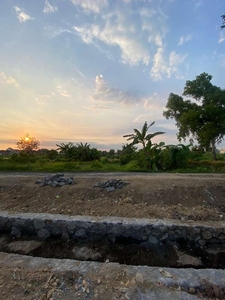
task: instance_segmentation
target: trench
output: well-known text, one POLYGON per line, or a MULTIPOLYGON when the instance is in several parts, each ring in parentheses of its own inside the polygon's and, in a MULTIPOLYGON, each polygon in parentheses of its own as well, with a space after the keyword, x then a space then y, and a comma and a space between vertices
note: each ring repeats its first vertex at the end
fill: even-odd
POLYGON ((63 259, 68 259, 84 261, 92 261, 105 263, 112 262, 122 264, 138 266, 143 266, 179 268, 188 268, 203 269, 207 268, 220 269, 225 269, 225 250, 223 246, 217 245, 208 248, 200 249, 191 249, 183 240, 179 243, 169 243, 165 242, 160 245, 151 245, 139 242, 133 239, 121 237, 117 238, 113 243, 108 241, 90 242, 78 242, 73 240, 65 241, 56 237, 43 240, 36 237, 24 237, 16 238, 8 234, 4 234, 0 236, 0 252, 11 253, 36 257, 63 259))

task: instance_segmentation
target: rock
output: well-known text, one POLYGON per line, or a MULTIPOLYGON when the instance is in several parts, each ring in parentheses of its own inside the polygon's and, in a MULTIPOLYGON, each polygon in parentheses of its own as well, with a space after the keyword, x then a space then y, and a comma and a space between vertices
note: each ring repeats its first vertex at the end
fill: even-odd
POLYGON ((148 240, 149 243, 157 245, 155 244, 158 244, 158 241, 156 237, 152 236, 150 236, 148 240))
POLYGON ((115 187, 107 187, 106 190, 107 192, 111 192, 115 190, 115 187))
POLYGON ((142 274, 138 272, 136 275, 136 282, 142 284, 143 284, 144 280, 143 275, 142 274))
POLYGON ((212 236, 211 232, 207 231, 206 231, 202 233, 202 237, 204 240, 208 240, 212 238, 212 236))
POLYGON ((64 178, 64 174, 60 173, 58 173, 52 176, 43 177, 45 178, 42 180, 38 180, 34 183, 37 184, 39 184, 41 187, 49 185, 53 187, 61 187, 65 185, 69 185, 74 184, 74 179, 72 178, 64 178))
POLYGON ((8 251, 10 252, 17 253, 22 255, 26 255, 33 251, 37 249, 41 246, 43 242, 42 241, 38 241, 32 240, 30 241, 14 241, 10 243, 6 246, 8 251))
POLYGON ((104 182, 100 183, 97 183, 93 185, 94 189, 95 187, 99 187, 105 189, 106 189, 107 192, 111 192, 115 190, 116 189, 121 189, 129 183, 125 183, 121 180, 114 179, 112 180, 108 180, 104 182))
POLYGON ((202 262, 200 258, 196 257, 186 253, 182 252, 178 250, 174 247, 175 250, 178 257, 178 261, 177 259, 178 266, 183 267, 200 267, 202 266, 202 262))
POLYGON ((21 233, 16 227, 12 227, 11 234, 12 236, 21 237, 21 233))
POLYGON ((189 288, 188 292, 191 294, 194 294, 196 292, 195 288, 189 288))
POLYGON ((165 277, 168 278, 172 278, 172 274, 167 271, 163 269, 159 269, 158 271, 165 277))
POLYGON ((93 249, 85 247, 79 247, 75 246, 72 251, 73 251, 75 259, 76 259, 84 261, 88 260, 95 261, 101 259, 102 257, 101 253, 100 253, 93 249))
POLYGON ((202 246, 204 246, 206 243, 206 241, 202 239, 201 239, 197 242, 202 246))
POLYGON ((49 237, 50 235, 49 231, 45 229, 42 229, 38 231, 38 236, 41 238, 45 239, 49 237))

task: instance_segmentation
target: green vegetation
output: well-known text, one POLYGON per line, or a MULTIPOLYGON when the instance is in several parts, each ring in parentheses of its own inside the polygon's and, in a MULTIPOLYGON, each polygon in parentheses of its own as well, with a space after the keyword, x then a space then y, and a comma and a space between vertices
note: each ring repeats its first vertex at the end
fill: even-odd
POLYGON ((122 136, 127 138, 127 141, 132 141, 130 145, 130 147, 135 146, 133 145, 141 144, 142 146, 142 150, 140 151, 139 160, 144 168, 146 168, 150 170, 155 169, 156 169, 156 163, 158 156, 160 152, 160 148, 162 145, 153 144, 151 140, 156 136, 159 135, 166 133, 164 132, 159 132, 151 133, 147 134, 149 128, 156 122, 152 122, 149 126, 146 121, 143 126, 141 131, 137 130, 139 129, 134 129, 134 134, 130 134, 122 136))
POLYGON ((0 171, 35 172, 50 172, 54 173, 61 172, 108 172, 106 171, 115 172, 182 172, 218 172, 222 173, 225 172, 225 154, 217 154, 217 161, 213 161, 211 153, 198 150, 194 147, 182 145, 183 144, 173 145, 162 145, 158 144, 156 148, 156 154, 154 157, 155 167, 150 170, 147 166, 143 154, 143 149, 138 150, 124 145, 122 150, 114 153, 114 157, 109 151, 101 155, 100 159, 91 161, 80 161, 66 158, 63 154, 59 153, 55 154, 55 150, 46 150, 45 153, 40 153, 36 152, 31 154, 29 153, 22 152, 8 156, 0 156, 0 171))
MULTIPOLYGON (((162 172, 225 172, 225 154, 219 154, 216 148, 216 144, 221 142, 225 134, 225 90, 211 84, 212 76, 202 72, 194 81, 187 81, 184 90, 183 95, 192 99, 185 99, 181 96, 171 93, 169 96, 164 115, 167 119, 174 119, 178 128, 178 140, 189 138, 191 143, 188 145, 181 144, 175 145, 165 145, 164 141, 157 143, 153 143, 152 139, 157 136, 164 134, 165 132, 161 132, 148 133, 149 128, 154 125, 155 121, 149 124, 145 122, 141 130, 135 128, 133 134, 123 135, 131 144, 123 144, 121 150, 100 151, 86 143, 77 143, 76 145, 71 142, 57 144, 58 150, 39 149, 40 143, 36 138, 30 137, 28 133, 18 141, 17 146, 21 150, 11 154, 7 151, 0 156, 0 171, 26 171, 49 172, 61 172, 72 171, 77 172, 90 171, 145 172, 153 171, 162 172), (193 146, 194 141, 198 143, 198 146, 193 146), (141 149, 137 148, 140 143, 141 149)), ((223 18, 225 23, 225 14, 223 18)))
POLYGON ((184 100, 183 97, 172 93, 169 96, 166 108, 167 110, 162 114, 168 119, 174 119, 179 130, 178 135, 179 140, 183 139, 184 141, 189 136, 191 144, 195 139, 201 147, 207 149, 211 148, 213 160, 216 160, 216 144, 221 142, 225 133, 225 91, 211 83, 212 76, 202 72, 194 81, 186 81, 186 84, 184 88, 183 96, 187 96, 191 98, 191 100, 184 100))

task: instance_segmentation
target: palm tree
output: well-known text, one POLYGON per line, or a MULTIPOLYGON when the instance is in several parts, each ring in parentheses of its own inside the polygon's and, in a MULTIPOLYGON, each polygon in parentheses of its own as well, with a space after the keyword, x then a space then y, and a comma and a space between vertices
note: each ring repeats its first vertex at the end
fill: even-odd
MULTIPOLYGON (((154 125, 155 121, 148 125, 146 120, 143 126, 141 131, 137 130, 139 129, 134 129, 134 134, 132 134, 124 135, 123 137, 127 138, 127 141, 132 141, 130 145, 134 146, 132 145, 142 144, 143 148, 144 155, 146 160, 150 161, 151 159, 151 152, 152 146, 155 146, 155 144, 152 144, 151 139, 158 135, 164 134, 166 132, 158 132, 146 134, 151 126, 154 125)), ((151 163, 150 166, 148 167, 151 167, 151 163)))

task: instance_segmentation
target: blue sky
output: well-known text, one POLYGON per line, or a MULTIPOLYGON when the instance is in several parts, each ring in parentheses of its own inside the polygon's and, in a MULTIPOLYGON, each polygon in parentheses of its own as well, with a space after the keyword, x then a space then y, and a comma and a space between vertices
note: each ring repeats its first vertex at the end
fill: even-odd
POLYGON ((0 149, 11 147, 15 148, 18 139, 28 133, 40 140, 42 148, 56 148, 56 143, 64 142, 87 142, 100 149, 121 149, 121 145, 126 142, 122 135, 132 133, 134 127, 140 129, 145 121, 155 121, 152 131, 165 131, 167 134, 155 138, 155 142, 164 141, 168 144, 177 144, 176 134, 177 129, 173 121, 166 120, 162 115, 170 92, 182 94, 186 80, 191 80, 204 71, 214 76, 212 83, 225 89, 224 79, 225 65, 225 31, 220 28, 222 21, 221 16, 225 11, 225 2, 221 0, 37 0, 8 0, 1 3, 0 16, 0 105, 0 116, 1 120, 0 133, 0 149))

